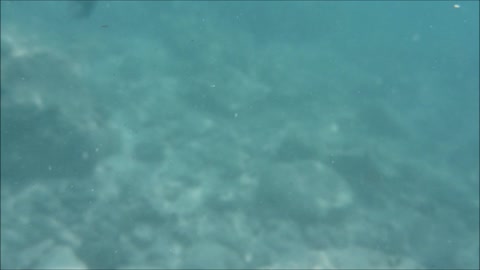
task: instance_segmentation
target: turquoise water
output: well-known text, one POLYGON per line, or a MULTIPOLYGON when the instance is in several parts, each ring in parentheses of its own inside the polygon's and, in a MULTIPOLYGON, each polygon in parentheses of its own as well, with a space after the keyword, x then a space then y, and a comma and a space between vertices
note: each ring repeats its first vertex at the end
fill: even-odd
POLYGON ((129 1, 1 1, 1 268, 12 269, 80 268, 85 269, 300 268, 479 269, 479 3, 474 1, 376 2, 175 1, 169 2, 129 1))

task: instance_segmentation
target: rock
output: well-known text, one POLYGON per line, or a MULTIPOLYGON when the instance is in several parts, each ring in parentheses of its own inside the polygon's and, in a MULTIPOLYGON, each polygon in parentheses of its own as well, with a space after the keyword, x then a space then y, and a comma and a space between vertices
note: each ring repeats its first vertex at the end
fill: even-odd
POLYGON ((87 265, 77 257, 72 249, 68 247, 64 246, 57 246, 48 251, 48 252, 40 261, 37 266, 32 268, 45 269, 88 269, 87 265))

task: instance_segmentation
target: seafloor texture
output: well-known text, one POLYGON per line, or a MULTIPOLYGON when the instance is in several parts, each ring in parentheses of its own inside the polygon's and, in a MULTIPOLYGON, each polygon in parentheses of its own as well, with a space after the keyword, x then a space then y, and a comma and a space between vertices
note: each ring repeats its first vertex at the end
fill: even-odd
MULTIPOLYGON (((124 22, 114 16, 109 20, 88 22, 102 7, 70 22, 72 29, 50 30, 41 35, 34 33, 32 22, 21 25, 2 17, 1 56, 1 268, 89 268, 93 269, 148 268, 369 268, 478 268, 479 236, 478 225, 478 117, 472 114, 478 106, 478 88, 474 79, 461 79, 462 94, 444 98, 450 91, 442 72, 419 68, 416 72, 399 73, 400 67, 370 69, 343 54, 333 43, 334 35, 319 41, 301 40, 297 32, 286 38, 273 30, 268 42, 257 27, 242 29, 233 22, 222 24, 218 13, 209 16, 205 9, 177 3, 159 17, 156 25, 124 22), (473 107, 459 112, 454 108, 473 107)), ((257 26, 275 28, 271 21, 258 19, 257 26)))

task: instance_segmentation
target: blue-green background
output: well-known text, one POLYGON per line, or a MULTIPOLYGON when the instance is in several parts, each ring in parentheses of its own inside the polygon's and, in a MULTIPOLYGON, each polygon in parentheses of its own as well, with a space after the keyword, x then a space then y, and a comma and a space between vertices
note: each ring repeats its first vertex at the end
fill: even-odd
POLYGON ((1 268, 193 268, 370 268, 479 269, 479 3, 472 1, 134 1, 1 1, 1 268))

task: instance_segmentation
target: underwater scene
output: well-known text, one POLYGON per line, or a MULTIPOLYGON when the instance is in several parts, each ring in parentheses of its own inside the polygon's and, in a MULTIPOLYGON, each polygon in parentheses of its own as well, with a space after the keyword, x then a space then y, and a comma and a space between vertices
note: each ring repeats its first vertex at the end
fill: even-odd
POLYGON ((72 1, 1 1, 1 269, 479 269, 479 2, 473 1, 72 1))

